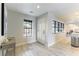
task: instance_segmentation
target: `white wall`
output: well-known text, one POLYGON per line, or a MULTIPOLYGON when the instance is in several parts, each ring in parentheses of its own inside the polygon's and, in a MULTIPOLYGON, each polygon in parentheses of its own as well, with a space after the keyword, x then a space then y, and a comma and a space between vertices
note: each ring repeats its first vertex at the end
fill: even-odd
POLYGON ((48 28, 47 35, 48 47, 53 45, 56 41, 55 42, 56 38, 55 40, 56 35, 55 35, 53 30, 52 29, 53 20, 57 20, 57 19, 53 13, 52 12, 48 12, 48 22, 47 20, 48 24, 48 26, 47 30, 48 28))
POLYGON ((26 43, 31 43, 36 41, 36 20, 35 22, 36 18, 28 15, 23 14, 13 11, 12 11, 8 9, 8 13, 7 11, 8 17, 8 23, 7 28, 8 26, 7 31, 7 36, 10 37, 16 37, 16 42, 20 42, 20 45, 22 41, 23 43, 26 42, 24 43, 28 42, 26 43), (23 34, 24 30, 23 23, 24 19, 31 20, 32 20, 32 29, 33 27, 32 33, 32 37, 26 38, 24 38, 23 34))
POLYGON ((5 3, 4 6, 5 4, 4 9, 4 35, 6 38, 7 34, 7 9, 5 3))
POLYGON ((2 42, 1 31, 1 2, 0 5, 0 45, 2 42))
POLYGON ((0 37, 1 35, 1 2, 0 4, 0 37))

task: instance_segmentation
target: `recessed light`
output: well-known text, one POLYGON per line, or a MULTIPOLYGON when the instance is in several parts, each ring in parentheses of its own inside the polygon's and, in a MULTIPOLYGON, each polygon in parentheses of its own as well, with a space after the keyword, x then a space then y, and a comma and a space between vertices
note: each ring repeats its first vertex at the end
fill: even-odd
POLYGON ((40 8, 39 4, 38 6, 37 4, 37 8, 40 8))

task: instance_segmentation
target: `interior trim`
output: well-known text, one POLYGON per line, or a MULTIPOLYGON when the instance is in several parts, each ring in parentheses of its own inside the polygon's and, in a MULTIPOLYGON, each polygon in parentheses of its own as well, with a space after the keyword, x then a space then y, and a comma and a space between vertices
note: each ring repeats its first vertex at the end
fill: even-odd
POLYGON ((1 3, 1 36, 4 36, 4 3, 1 3))

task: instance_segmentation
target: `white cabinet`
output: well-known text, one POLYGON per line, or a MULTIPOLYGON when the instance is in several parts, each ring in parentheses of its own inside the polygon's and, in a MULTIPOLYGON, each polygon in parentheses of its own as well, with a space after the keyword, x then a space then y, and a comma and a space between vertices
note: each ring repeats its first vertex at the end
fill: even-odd
POLYGON ((37 41, 45 45, 46 43, 46 25, 45 21, 46 23, 46 18, 44 17, 40 17, 39 19, 38 17, 37 24, 37 41))

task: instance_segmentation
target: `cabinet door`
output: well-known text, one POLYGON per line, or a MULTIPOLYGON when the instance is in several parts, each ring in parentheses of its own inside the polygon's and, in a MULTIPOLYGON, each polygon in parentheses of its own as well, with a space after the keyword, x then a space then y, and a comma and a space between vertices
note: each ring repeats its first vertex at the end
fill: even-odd
POLYGON ((40 18, 39 20, 38 18, 37 27, 37 41, 38 41, 43 44, 45 44, 46 41, 45 38, 46 33, 45 28, 45 18, 40 18))
POLYGON ((42 18, 41 25, 41 31, 42 35, 41 33, 42 37, 41 37, 44 44, 45 44, 46 40, 46 31, 45 20, 46 19, 42 18))
POLYGON ((39 19, 37 22, 37 41, 39 41, 40 43, 41 39, 41 24, 39 19))

